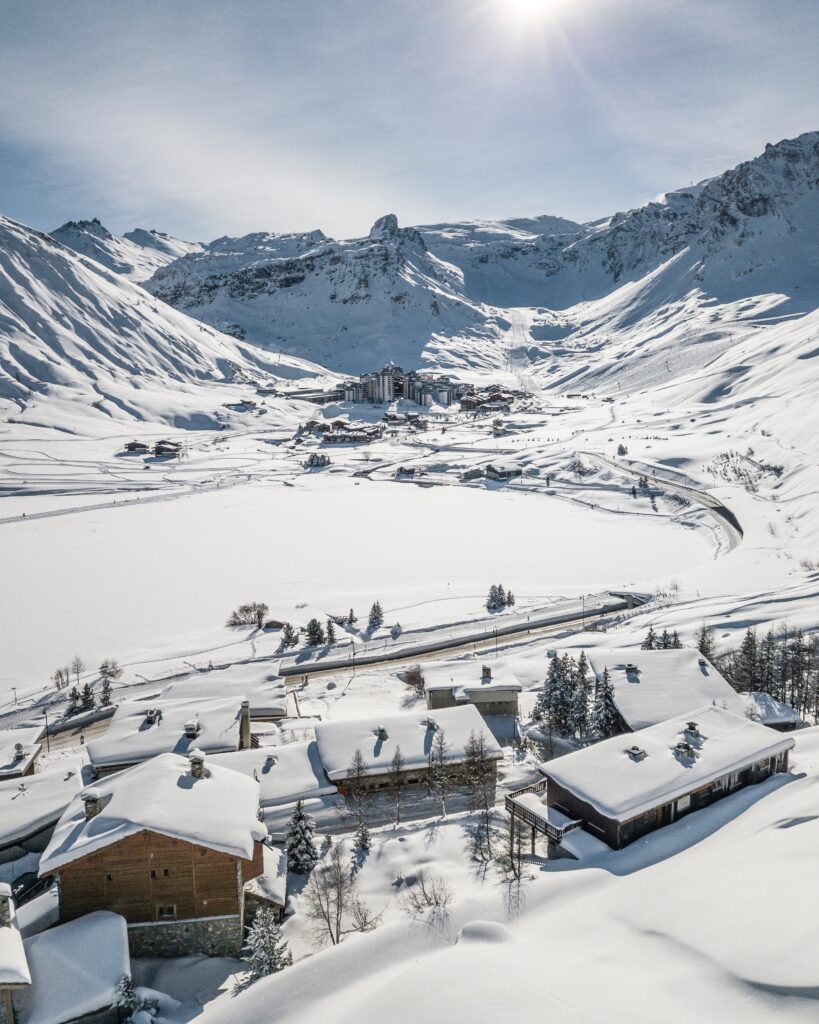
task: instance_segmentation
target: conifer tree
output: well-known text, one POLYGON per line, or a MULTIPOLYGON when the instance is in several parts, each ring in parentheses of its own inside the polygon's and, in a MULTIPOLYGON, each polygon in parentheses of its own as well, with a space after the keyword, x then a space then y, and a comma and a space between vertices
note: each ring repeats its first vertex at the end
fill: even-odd
POLYGON ((123 974, 118 981, 112 1006, 117 1009, 122 1011, 123 1017, 128 1017, 136 1011, 137 1007, 137 1001, 136 992, 132 977, 128 974, 123 974))
POLYGON ((571 689, 569 714, 570 720, 570 731, 575 734, 584 735, 588 729, 589 703, 591 692, 588 662, 585 652, 581 652, 578 662, 571 665, 571 689))
POLYGON ((695 641, 695 645, 701 654, 710 661, 713 661, 715 653, 715 644, 713 627, 703 623, 697 633, 695 641))
POLYGON ((313 837, 315 828, 313 820, 305 811, 303 801, 299 799, 291 817, 286 842, 288 865, 288 870, 296 874, 305 875, 310 873, 318 860, 318 856, 313 837))
POLYGON ((383 622, 383 611, 381 607, 380 602, 376 601, 371 607, 368 620, 368 631, 373 632, 379 628, 383 622))
POLYGON ((100 707, 110 707, 112 696, 112 687, 110 679, 106 677, 103 677, 99 697, 99 703, 100 707))
POLYGON ((328 644, 334 644, 336 641, 335 625, 332 618, 328 618, 326 624, 326 639, 328 644))
POLYGON ((683 645, 676 629, 671 635, 670 649, 682 649, 683 645))
POLYGON ((658 645, 659 649, 665 650, 670 648, 671 644, 671 637, 667 629, 664 629, 659 640, 658 645))
POLYGON ((358 620, 357 616, 354 613, 354 611, 351 607, 346 620, 347 625, 351 627, 355 626, 358 620))
POLYGON ((401 752, 400 745, 396 745, 395 752, 391 761, 388 779, 390 786, 394 796, 395 806, 395 823, 399 825, 401 820, 402 800, 403 791, 406 786, 406 782, 404 774, 405 762, 401 752))
POLYGON ((608 738, 616 734, 618 730, 618 717, 614 702, 614 695, 607 666, 597 686, 595 693, 590 722, 590 731, 593 737, 598 740, 608 738))
POLYGON ((292 955, 282 934, 274 912, 268 907, 262 905, 257 912, 253 922, 248 931, 245 949, 247 955, 243 957, 249 968, 250 982, 280 971, 292 965, 292 955))
POLYGON ((324 631, 320 623, 316 618, 312 618, 308 623, 306 629, 306 646, 322 646, 325 642, 325 636, 324 631))
POLYGON ((657 649, 658 640, 653 625, 650 626, 647 634, 641 645, 641 650, 653 650, 657 649))
POLYGON ((298 642, 298 634, 290 622, 285 622, 282 627, 281 640, 280 640, 282 647, 286 649, 294 647, 298 642))
POLYGON ((86 682, 82 688, 80 698, 80 710, 85 711, 92 710, 95 705, 95 697, 90 683, 86 682))
POLYGON ((75 685, 68 691, 68 701, 67 714, 70 715, 76 714, 80 710, 81 702, 81 694, 79 688, 75 685))
POLYGON ((485 604, 488 611, 494 611, 498 606, 498 589, 496 584, 491 584, 485 604))
POLYGON ((506 606, 511 607, 515 605, 516 601, 515 597, 512 591, 508 590, 506 597, 506 606))
POLYGON ((502 584, 499 584, 497 588, 497 607, 501 608, 505 607, 506 603, 506 593, 504 588, 502 584))

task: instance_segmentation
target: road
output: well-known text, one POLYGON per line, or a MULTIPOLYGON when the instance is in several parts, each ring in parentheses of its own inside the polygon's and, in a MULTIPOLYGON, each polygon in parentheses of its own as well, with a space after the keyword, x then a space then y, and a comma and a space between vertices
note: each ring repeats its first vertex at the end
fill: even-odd
POLYGON ((285 677, 330 674, 385 664, 415 663, 420 660, 471 650, 483 650, 497 646, 498 640, 524 634, 541 635, 573 627, 587 625, 607 615, 643 604, 647 598, 641 594, 610 594, 605 602, 591 604, 585 612, 581 602, 575 602, 562 612, 544 612, 526 617, 521 616, 512 621, 498 620, 498 626, 488 626, 485 620, 459 627, 457 633, 400 645, 393 648, 382 646, 370 651, 350 652, 336 657, 310 661, 310 654, 300 654, 289 660, 283 658, 279 667, 279 674, 285 677))

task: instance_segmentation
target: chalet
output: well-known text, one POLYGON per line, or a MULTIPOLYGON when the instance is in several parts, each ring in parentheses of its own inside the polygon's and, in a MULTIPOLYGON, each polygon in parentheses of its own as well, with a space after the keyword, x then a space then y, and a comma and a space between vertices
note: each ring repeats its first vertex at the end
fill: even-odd
POLYGON ((319 722, 315 731, 319 756, 329 779, 336 784, 340 793, 347 795, 350 763, 357 749, 362 754, 366 769, 366 786, 372 790, 389 789, 392 760, 399 746, 404 764, 402 772, 405 785, 424 785, 428 776, 431 752, 436 734, 443 734, 446 745, 445 760, 454 782, 461 778, 470 738, 473 734, 484 739, 488 758, 495 764, 503 758, 503 752, 474 706, 467 705, 440 709, 433 714, 428 712, 411 712, 387 714, 376 718, 319 722))
POLYGON ((745 713, 751 719, 778 731, 785 732, 793 731, 804 726, 805 722, 796 710, 791 706, 774 698, 766 692, 748 692, 739 694, 745 706, 745 713))
POLYGON ((40 862, 40 875, 58 878, 60 921, 70 921, 95 910, 110 910, 126 918, 131 956, 175 956, 196 953, 236 956, 243 945, 245 884, 264 872, 262 845, 267 831, 258 819, 259 786, 254 780, 210 761, 200 750, 191 750, 188 757, 167 752, 81 791, 65 811, 40 862))
POLYGON ((36 763, 42 749, 40 741, 44 732, 44 726, 29 726, 0 731, 0 781, 28 776, 34 773, 36 763))
POLYGON ((76 763, 20 778, 0 782, 0 864, 12 861, 31 853, 41 853, 47 845, 56 824, 67 806, 85 783, 80 763, 76 763))
POLYGON ((497 481, 507 481, 522 476, 522 471, 520 467, 509 463, 504 463, 497 462, 487 464, 484 470, 486 478, 497 481))
POLYGON ((119 1024, 121 1014, 112 1006, 122 975, 131 973, 126 922, 120 915, 104 911, 98 911, 24 939, 24 949, 31 976, 31 983, 13 994, 16 1024, 119 1024))
POLYGON ((181 449, 180 443, 166 440, 160 440, 154 444, 153 452, 155 456, 164 457, 177 457, 181 449))
POLYGON ((639 730, 685 713, 691 708, 711 703, 741 716, 745 714, 745 707, 742 699, 707 659, 694 648, 645 651, 640 649, 597 649, 587 652, 589 663, 598 683, 607 669, 613 690, 613 700, 619 716, 622 731, 639 730))
POLYGON ((125 444, 124 449, 126 452, 134 454, 147 454, 151 447, 146 443, 134 440, 125 444))
POLYGON ((6 883, 0 883, 0 1024, 14 1024, 13 996, 31 985, 31 976, 25 953, 23 940, 19 930, 10 886, 6 883))
POLYGON ((794 740, 718 706, 709 704, 627 736, 608 739, 542 764, 539 769, 546 778, 545 805, 617 850, 653 831, 749 785, 758 783, 775 773, 788 771, 788 752, 794 745, 794 740))
POLYGON ((521 683, 507 670, 498 677, 493 679, 491 667, 484 664, 479 672, 474 662, 427 665, 424 670, 425 687, 427 707, 432 710, 467 704, 474 705, 482 716, 508 716, 517 717, 519 710, 519 694, 523 688, 521 683))
POLYGON ((98 776, 122 770, 166 752, 185 754, 196 747, 208 754, 248 748, 252 743, 250 728, 250 704, 245 698, 227 696, 207 699, 124 701, 118 706, 105 733, 89 742, 86 747, 89 759, 98 776))
POLYGON ((229 671, 213 670, 196 674, 188 678, 173 681, 162 690, 159 700, 175 700, 189 702, 206 703, 214 699, 225 699, 232 698, 240 702, 243 698, 248 701, 250 722, 275 722, 287 717, 287 692, 283 680, 266 672, 260 679, 259 669, 251 665, 243 671, 235 668, 229 671))

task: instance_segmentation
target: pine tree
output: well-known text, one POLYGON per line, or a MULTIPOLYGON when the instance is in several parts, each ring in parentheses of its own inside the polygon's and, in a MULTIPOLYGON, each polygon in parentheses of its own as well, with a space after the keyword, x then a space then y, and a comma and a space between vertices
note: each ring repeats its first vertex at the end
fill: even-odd
POLYGON ((315 827, 313 820, 304 810, 303 800, 299 800, 292 814, 286 840, 286 844, 288 863, 288 870, 296 874, 307 875, 311 872, 318 860, 318 855, 313 838, 315 827))
POLYGON ((367 825, 366 820, 362 818, 358 823, 355 832, 355 845, 358 850, 362 852, 368 852, 371 847, 371 841, 369 829, 367 825))
POLYGON ((86 682, 82 688, 80 699, 80 710, 85 711, 92 710, 95 705, 95 697, 90 683, 86 682))
POLYGON ((715 644, 713 627, 703 623, 697 633, 696 637, 695 644, 700 653, 710 661, 713 661, 715 654, 715 644))
POLYGON ((111 703, 112 693, 112 686, 110 680, 105 676, 102 681, 99 698, 99 703, 100 707, 109 707, 111 703))
POLYGON ((404 774, 405 762, 401 752, 400 745, 396 745, 395 752, 391 761, 390 770, 388 777, 389 784, 394 796, 395 804, 395 823, 399 825, 401 820, 402 800, 403 791, 406 786, 406 780, 404 774))
POLYGON ((306 645, 311 647, 324 645, 325 641, 325 636, 324 631, 320 623, 316 618, 312 618, 308 623, 306 629, 306 645))
POLYGON ((250 982, 275 973, 292 965, 292 956, 284 939, 274 913, 269 907, 261 906, 257 912, 248 932, 245 949, 247 954, 243 959, 249 965, 250 982))
POLYGON ((653 626, 650 626, 647 634, 641 645, 641 650, 653 650, 657 649, 658 639, 653 626))
POLYGON ((371 607, 368 620, 368 631, 372 633, 382 625, 383 621, 383 611, 381 607, 380 602, 376 601, 371 607))
POLYGON ((485 604, 487 611, 495 611, 499 606, 499 598, 497 585, 491 584, 485 604))
POLYGON ((682 649, 683 645, 676 629, 671 635, 670 649, 682 649))
POLYGON ((758 672, 757 640, 755 630, 749 627, 744 636, 736 659, 735 674, 735 684, 740 692, 752 691, 756 689, 756 683, 758 672))
POLYGON ((282 627, 281 640, 280 640, 282 647, 286 649, 294 647, 298 642, 298 634, 290 622, 285 622, 282 627))
POLYGON ((504 588, 502 584, 499 584, 497 588, 497 607, 502 608, 506 606, 506 593, 504 588))
POLYGON ((584 736, 588 729, 589 703, 591 692, 588 663, 585 652, 581 652, 578 662, 571 665, 571 690, 569 714, 570 722, 570 732, 584 736))
POLYGON ((79 688, 75 685, 68 691, 68 701, 67 714, 70 715, 76 714, 80 710, 81 700, 81 694, 79 688))
POLYGON ((609 675, 608 668, 605 667, 602 679, 598 683, 595 693, 590 720, 590 731, 593 737, 598 740, 608 738, 618 733, 618 715, 614 702, 614 694, 609 675))
POLYGON ((671 637, 667 629, 664 629, 659 640, 658 645, 659 649, 665 650, 670 648, 671 644, 671 637))
POLYGON ((358 619, 356 615, 354 614, 354 610, 351 608, 347 617, 346 622, 348 626, 353 627, 357 623, 358 619))
POLYGON ((326 624, 326 639, 328 644, 334 644, 336 640, 335 626, 332 618, 328 618, 326 624))
POLYGON ((135 987, 132 978, 129 974, 123 974, 120 978, 117 984, 114 997, 112 1004, 113 1008, 119 1009, 123 1012, 123 1016, 128 1017, 133 1014, 137 1007, 137 1000, 135 987))
POLYGON ((512 591, 508 590, 506 597, 506 606, 511 607, 515 605, 516 601, 515 597, 512 591))

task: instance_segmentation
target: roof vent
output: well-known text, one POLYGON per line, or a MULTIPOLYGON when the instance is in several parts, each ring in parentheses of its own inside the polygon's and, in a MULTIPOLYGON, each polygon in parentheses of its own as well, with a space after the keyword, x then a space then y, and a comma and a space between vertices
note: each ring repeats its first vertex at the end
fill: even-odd
POLYGON ((699 666, 703 668, 706 668, 708 663, 705 657, 699 657, 698 662, 699 666))
POLYGON ((145 717, 146 723, 150 725, 156 724, 162 719, 162 712, 161 708, 152 707, 147 709, 145 713, 145 717))
POLYGON ((197 748, 193 748, 188 755, 191 776, 195 779, 201 779, 205 777, 205 756, 203 752, 197 748))
POLYGON ((627 663, 625 666, 625 671, 628 673, 639 673, 639 668, 635 664, 631 663, 627 663))
POLYGON ((694 749, 688 741, 684 740, 680 740, 673 749, 673 752, 684 757, 693 757, 695 753, 694 749))
POLYGON ((377 729, 377 735, 378 739, 383 741, 388 739, 389 735, 387 729, 380 725, 377 729))
POLYGON ((693 737, 699 737, 700 735, 698 727, 698 723, 693 721, 689 721, 686 726, 685 732, 689 735, 693 737))
POLYGON ((636 744, 627 749, 626 753, 635 761, 642 761, 647 755, 646 751, 636 744))
POLYGON ((194 738, 198 736, 200 729, 200 727, 198 715, 184 723, 184 730, 186 738, 194 738))
POLYGON ((25 756, 24 748, 22 743, 16 742, 14 745, 14 760, 16 761, 23 760, 25 756))
POLYGON ((97 788, 93 787, 83 791, 81 795, 84 806, 85 819, 88 821, 100 814, 101 810, 101 791, 97 788))

